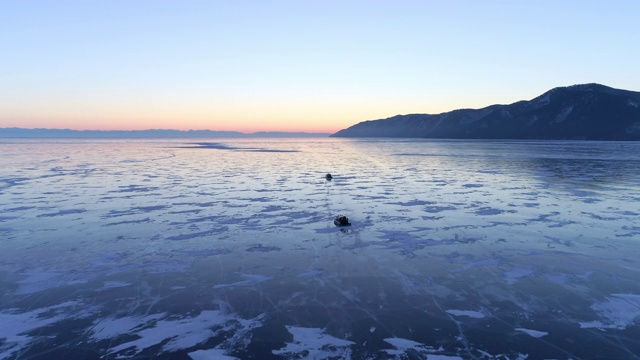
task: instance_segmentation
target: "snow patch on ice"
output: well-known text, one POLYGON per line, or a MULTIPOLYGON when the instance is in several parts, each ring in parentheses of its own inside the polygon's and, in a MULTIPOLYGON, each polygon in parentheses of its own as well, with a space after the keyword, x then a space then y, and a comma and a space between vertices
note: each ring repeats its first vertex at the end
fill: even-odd
POLYGON ((106 290, 108 289, 125 287, 133 285, 134 284, 129 282, 115 281, 106 281, 103 283, 103 287, 96 289, 98 291, 106 290))
POLYGON ((579 322, 580 328, 586 329, 587 328, 597 328, 602 329, 607 327, 606 325, 599 321, 592 321, 588 322, 579 322))
POLYGON ((0 358, 8 358, 25 348, 28 347, 35 338, 26 334, 36 329, 50 325, 70 317, 69 316, 69 311, 76 311, 81 302, 69 301, 56 305, 42 308, 26 312, 20 312, 16 309, 11 309, 0 313, 0 352, 0 358))
POLYGON ((522 328, 515 328, 515 330, 523 332, 533 337, 538 338, 548 335, 548 332, 546 332, 534 330, 522 328))
POLYGON ((117 318, 106 318, 97 320, 93 325, 91 337, 97 341, 114 338, 121 335, 128 334, 134 331, 134 329, 150 324, 155 321, 165 317, 166 313, 159 313, 146 316, 136 316, 117 318))
POLYGON ((293 341, 289 343, 283 348, 271 351, 275 355, 290 355, 293 357, 303 356, 310 359, 325 359, 334 357, 343 358, 351 358, 351 350, 349 347, 356 344, 354 342, 334 337, 326 333, 325 329, 315 328, 308 328, 292 326, 286 326, 287 330, 293 335, 293 341))
POLYGON ((516 268, 505 272, 505 279, 507 283, 507 284, 512 285, 519 281, 521 278, 534 274, 534 270, 527 268, 516 268))
POLYGON ((430 349, 434 349, 421 343, 406 339, 400 338, 385 338, 384 341, 392 345, 396 350, 386 350, 387 353, 391 355, 400 355, 410 349, 420 348, 421 350, 430 349))
POLYGON ((250 340, 249 331, 262 325, 262 316, 248 320, 243 319, 230 314, 226 314, 218 310, 205 310, 196 316, 176 319, 170 317, 160 320, 164 314, 155 314, 140 318, 128 318, 112 319, 107 321, 101 329, 93 335, 95 339, 101 339, 108 335, 117 335, 125 331, 138 337, 138 339, 123 343, 109 349, 109 354, 124 352, 128 356, 135 355, 150 347, 162 344, 161 352, 175 351, 192 347, 205 342, 210 338, 215 336, 222 331, 235 331, 234 335, 227 339, 220 347, 235 346, 237 349, 238 344, 245 344, 250 340))
POLYGON ((547 274, 546 276, 549 281, 553 283, 562 285, 568 283, 569 279, 568 275, 567 274, 559 273, 555 273, 553 274, 547 274))
POLYGON ((582 322, 578 324, 583 328, 624 329, 634 323, 640 316, 640 295, 634 294, 613 294, 604 301, 594 304, 590 307, 594 310, 605 320, 603 321, 582 322))
POLYGON ((194 360, 238 360, 238 358, 230 356, 225 355, 225 351, 221 349, 210 349, 208 350, 199 350, 192 352, 188 353, 189 357, 190 357, 194 360))
POLYGON ((383 351, 392 356, 399 357, 406 356, 409 351, 416 352, 421 355, 427 355, 426 359, 447 360, 462 360, 462 358, 457 356, 440 355, 434 353, 443 351, 443 348, 436 349, 432 347, 412 340, 401 338, 385 338, 384 341, 392 345, 395 349, 386 349, 383 351))
POLYGON ((44 269, 34 269, 26 274, 27 277, 18 282, 19 286, 16 292, 17 294, 22 295, 32 294, 61 286, 69 285, 82 284, 87 282, 90 280, 82 277, 81 279, 82 273, 77 273, 67 272, 67 273, 52 271, 48 271, 44 269))

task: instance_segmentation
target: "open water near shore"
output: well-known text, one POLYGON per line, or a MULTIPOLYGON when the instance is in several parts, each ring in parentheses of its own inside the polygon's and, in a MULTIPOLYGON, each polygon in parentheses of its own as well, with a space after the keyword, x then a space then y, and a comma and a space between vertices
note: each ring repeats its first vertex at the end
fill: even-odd
POLYGON ((132 358, 187 359, 389 359, 640 359, 640 142, 357 140, 325 138, 315 139, 98 140, 0 140, 0 359, 117 359, 132 358), (334 216, 346 214, 353 225, 341 229, 333 225, 334 216))

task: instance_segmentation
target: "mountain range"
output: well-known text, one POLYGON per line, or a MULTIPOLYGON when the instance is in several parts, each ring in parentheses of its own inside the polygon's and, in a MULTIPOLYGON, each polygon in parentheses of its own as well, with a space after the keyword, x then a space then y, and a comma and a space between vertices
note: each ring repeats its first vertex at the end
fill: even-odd
POLYGON ((385 119, 364 121, 331 135, 335 137, 393 137, 416 138, 481 139, 546 139, 569 140, 640 140, 640 92, 616 89, 598 84, 583 84, 554 88, 529 101, 520 101, 507 105, 493 105, 479 109, 461 109, 439 114, 421 114, 399 115, 385 119))

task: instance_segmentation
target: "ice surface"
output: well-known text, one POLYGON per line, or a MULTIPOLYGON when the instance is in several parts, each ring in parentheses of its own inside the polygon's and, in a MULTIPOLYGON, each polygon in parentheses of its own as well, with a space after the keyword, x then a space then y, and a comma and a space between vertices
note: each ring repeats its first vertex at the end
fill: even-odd
POLYGON ((483 318, 486 316, 481 312, 477 311, 465 310, 447 310, 446 312, 455 316, 464 316, 478 319, 483 318))
POLYGON ((640 265, 640 143, 630 142, 463 141, 310 139, 204 140, 193 143, 171 140, 40 140, 0 141, 0 357, 56 359, 135 358, 332 358, 374 359, 393 358, 457 359, 594 358, 637 359, 640 352, 640 265), (353 224, 348 230, 333 226, 333 217, 345 213, 353 224))
POLYGON ((214 286, 215 289, 220 288, 240 286, 246 286, 253 285, 267 281, 271 279, 271 277, 262 275, 246 274, 239 274, 244 280, 236 282, 229 284, 219 284, 214 286))

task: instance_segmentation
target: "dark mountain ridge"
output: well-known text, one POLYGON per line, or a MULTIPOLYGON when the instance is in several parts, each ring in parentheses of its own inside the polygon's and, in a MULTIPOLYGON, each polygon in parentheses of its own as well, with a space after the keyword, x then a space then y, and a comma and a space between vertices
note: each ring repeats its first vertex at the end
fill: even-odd
POLYGON ((331 135, 335 137, 395 137, 418 138, 483 139, 546 139, 579 140, 640 140, 640 92, 616 89, 598 84, 583 84, 554 88, 529 101, 520 101, 507 105, 493 105, 479 109, 461 109, 439 114, 421 114, 399 115, 385 119, 365 121, 331 135))

